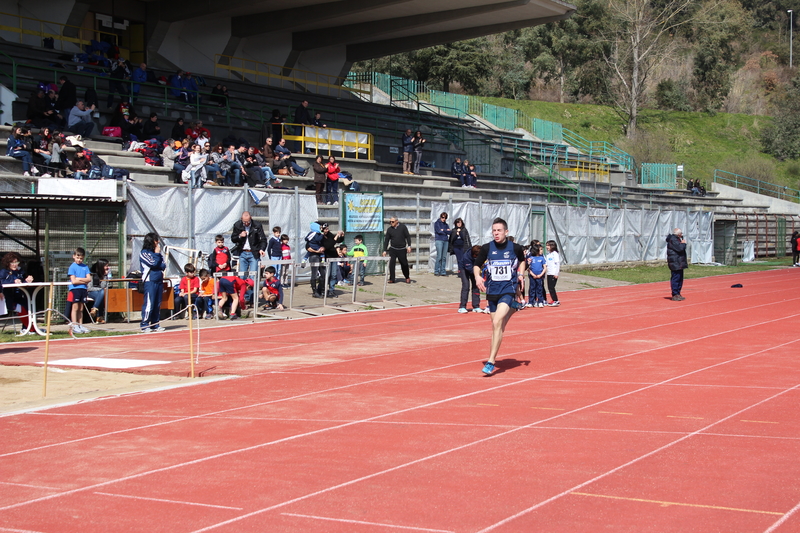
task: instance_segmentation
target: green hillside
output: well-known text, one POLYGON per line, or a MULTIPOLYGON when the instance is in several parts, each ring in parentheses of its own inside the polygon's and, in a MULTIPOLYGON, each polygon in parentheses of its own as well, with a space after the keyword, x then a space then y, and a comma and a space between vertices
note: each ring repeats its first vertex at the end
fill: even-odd
MULTIPOLYGON (((640 116, 639 128, 649 133, 660 134, 657 138, 666 140, 670 145, 666 150, 671 161, 644 161, 649 162, 671 162, 685 165, 686 176, 709 181, 715 168, 749 175, 758 174, 758 178, 798 189, 797 163, 782 163, 760 151, 759 133, 763 127, 770 123, 771 117, 740 114, 666 111, 643 109, 640 116)), ((622 132, 622 121, 609 106, 574 104, 562 104, 551 102, 494 98, 481 98, 487 103, 520 110, 531 116, 559 123, 589 140, 614 142, 624 148, 627 141, 622 132)))

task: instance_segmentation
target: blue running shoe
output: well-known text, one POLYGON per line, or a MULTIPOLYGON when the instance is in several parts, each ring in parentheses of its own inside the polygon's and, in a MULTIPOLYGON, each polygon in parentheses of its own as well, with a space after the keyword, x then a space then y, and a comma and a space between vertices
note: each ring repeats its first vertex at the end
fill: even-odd
POLYGON ((487 375, 491 375, 493 373, 495 369, 495 365, 492 363, 487 362, 484 367, 483 366, 482 372, 487 375))

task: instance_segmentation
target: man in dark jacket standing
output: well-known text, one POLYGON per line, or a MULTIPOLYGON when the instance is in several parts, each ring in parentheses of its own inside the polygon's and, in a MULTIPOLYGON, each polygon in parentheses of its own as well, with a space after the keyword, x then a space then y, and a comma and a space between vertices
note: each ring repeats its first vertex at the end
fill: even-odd
MULTIPOLYGON (((295 135, 299 136, 303 136, 303 126, 312 124, 312 118, 308 108, 309 103, 308 100, 303 100, 295 110, 294 121, 299 126, 295 126, 295 135)), ((301 141, 295 141, 295 152, 302 153, 302 145, 301 141)))
POLYGON ((389 255, 389 283, 395 283, 395 277, 396 261, 400 262, 402 272, 405 278, 406 283, 411 283, 408 263, 407 254, 411 252, 411 242, 409 233, 407 227, 399 222, 398 218, 394 216, 390 218, 390 227, 386 230, 383 256, 389 255))
POLYGON ((686 248, 686 241, 680 228, 675 228, 672 235, 669 235, 666 240, 667 244, 667 258, 668 266, 671 271, 671 288, 673 301, 681 301, 685 299, 681 294, 684 277, 684 269, 688 268, 686 248))
POLYGON ((243 272, 242 279, 248 279, 250 271, 254 271, 258 268, 260 260, 265 254, 267 243, 267 239, 261 224, 253 220, 249 212, 243 212, 241 219, 234 224, 231 239, 231 241, 235 244, 231 254, 239 256, 239 266, 238 271, 243 272))
POLYGON ((77 103, 77 87, 65 76, 61 76, 59 79, 60 88, 58 93, 57 110, 64 116, 65 120, 68 120, 68 115, 71 110, 77 103))
POLYGON ((413 174, 411 171, 414 148, 414 138, 411 129, 407 129, 405 133, 402 137, 403 174, 413 174))

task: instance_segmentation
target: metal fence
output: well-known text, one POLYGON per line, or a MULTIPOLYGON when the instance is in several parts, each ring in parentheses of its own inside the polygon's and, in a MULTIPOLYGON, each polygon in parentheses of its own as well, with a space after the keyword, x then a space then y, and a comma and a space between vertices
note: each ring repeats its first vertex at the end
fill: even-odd
POLYGON ((642 187, 650 188, 675 189, 677 185, 677 165, 673 164, 645 163, 641 163, 641 167, 640 178, 642 187))

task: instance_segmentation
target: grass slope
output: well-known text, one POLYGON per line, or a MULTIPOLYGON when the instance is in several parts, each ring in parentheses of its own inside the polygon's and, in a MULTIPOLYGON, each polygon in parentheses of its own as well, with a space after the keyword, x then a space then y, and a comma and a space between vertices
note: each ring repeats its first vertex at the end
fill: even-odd
MULTIPOLYGON (((629 268, 621 268, 610 270, 579 270, 580 274, 628 282, 636 284, 669 281, 671 272, 665 266, 640 266, 629 268)), ((791 262, 790 258, 771 258, 751 263, 744 263, 734 266, 713 266, 691 265, 684 272, 686 279, 700 278, 704 277, 767 270, 790 266, 791 262)))
MULTIPOLYGON (((770 123, 772 117, 753 115, 719 113, 712 115, 705 113, 665 111, 642 108, 638 125, 644 130, 665 132, 671 140, 676 159, 675 163, 685 165, 687 176, 697 177, 707 182, 712 178, 714 169, 726 170, 725 164, 733 160, 761 159, 775 161, 772 157, 760 152, 759 134, 762 128, 770 123)), ((565 127, 591 141, 606 141, 615 143, 623 137, 623 122, 609 106, 578 104, 562 104, 551 102, 494 98, 481 98, 487 103, 520 110, 533 117, 561 123, 565 127)), ((787 181, 785 164, 778 164, 778 174, 774 182, 791 186, 798 184, 787 181)))

